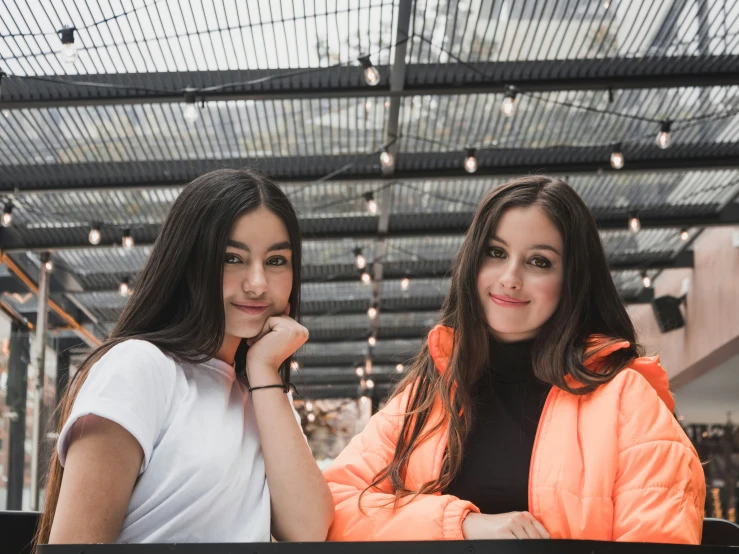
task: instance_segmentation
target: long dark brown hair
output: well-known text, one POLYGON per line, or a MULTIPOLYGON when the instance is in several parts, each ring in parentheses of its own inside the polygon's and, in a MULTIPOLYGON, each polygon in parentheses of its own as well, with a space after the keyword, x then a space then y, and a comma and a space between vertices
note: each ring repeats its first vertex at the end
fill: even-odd
MULTIPOLYGON (((58 433, 69 417, 75 400, 94 363, 114 346, 126 340, 137 339, 148 341, 178 361, 200 363, 215 356, 225 339, 225 316, 223 302, 223 259, 232 226, 239 217, 264 206, 280 218, 286 226, 292 249, 293 276, 290 297, 290 316, 296 320, 299 316, 301 273, 301 238, 297 215, 288 199, 277 185, 258 173, 248 170, 220 169, 201 176, 185 187, 172 206, 145 265, 139 274, 133 292, 109 337, 89 354, 69 383, 59 407, 58 433)), ((46 489, 45 508, 37 531, 36 544, 46 544, 48 540, 60 492, 63 470, 55 448, 52 456, 46 489)), ((235 357, 236 372, 244 372, 248 344, 242 340, 235 357)), ((285 384, 289 383, 291 357, 281 365, 280 374, 285 384)))
POLYGON ((408 373, 395 389, 394 396, 408 392, 409 398, 393 457, 389 465, 377 475, 367 491, 376 487, 391 488, 397 501, 404 496, 439 492, 447 488, 461 468, 464 445, 474 419, 472 391, 490 363, 488 327, 477 291, 477 277, 491 238, 504 212, 510 208, 536 206, 542 209, 557 227, 563 239, 563 288, 557 309, 536 335, 533 348, 533 369, 537 379, 574 394, 587 394, 609 381, 632 360, 641 354, 634 328, 612 279, 594 218, 585 204, 572 188, 562 180, 540 175, 532 175, 511 181, 490 191, 479 205, 454 264, 450 290, 442 307, 440 323, 454 329, 454 345, 447 369, 441 373, 436 367, 426 342, 408 373), (449 422, 448 443, 439 477, 422 485, 419 490, 409 490, 405 485, 405 475, 410 457, 420 443, 440 428, 445 422, 449 422), (587 341, 593 335, 603 335, 611 339, 600 345, 599 350, 616 341, 627 340, 632 345, 604 357, 596 373, 585 366, 587 341), (439 402, 444 416, 429 429, 431 413, 439 402), (568 374, 578 383, 573 387, 565 380, 568 374))

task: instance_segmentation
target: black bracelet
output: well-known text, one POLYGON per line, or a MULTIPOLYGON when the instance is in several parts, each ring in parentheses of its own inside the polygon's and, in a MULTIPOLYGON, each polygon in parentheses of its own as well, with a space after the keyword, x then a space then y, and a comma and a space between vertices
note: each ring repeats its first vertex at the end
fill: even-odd
POLYGON ((251 393, 256 390, 265 389, 278 388, 282 389, 283 393, 288 393, 292 389, 295 393, 295 394, 299 396, 298 392, 294 385, 291 382, 289 385, 281 384, 276 384, 263 386, 253 387, 247 386, 249 393, 251 393))

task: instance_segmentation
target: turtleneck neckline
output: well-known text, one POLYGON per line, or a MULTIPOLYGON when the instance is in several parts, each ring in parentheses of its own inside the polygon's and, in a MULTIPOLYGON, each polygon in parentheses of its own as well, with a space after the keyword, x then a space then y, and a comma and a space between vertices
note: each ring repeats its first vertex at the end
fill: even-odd
POLYGON ((533 371, 532 352, 534 339, 505 343, 491 337, 489 341, 491 370, 491 376, 495 381, 505 383, 518 383, 535 379, 533 371))

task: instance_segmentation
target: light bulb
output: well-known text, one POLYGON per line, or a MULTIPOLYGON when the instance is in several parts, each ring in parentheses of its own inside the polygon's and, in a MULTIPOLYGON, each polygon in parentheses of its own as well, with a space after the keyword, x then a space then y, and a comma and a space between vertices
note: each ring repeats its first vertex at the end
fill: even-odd
POLYGON ((364 195, 364 198, 366 202, 368 211, 373 214, 376 214, 378 210, 378 207, 374 197, 373 193, 369 192, 364 195))
POLYGON ((6 203, 2 217, 2 226, 7 227, 11 225, 13 217, 12 214, 13 207, 12 203, 6 203))
POLYGON ((624 164, 624 157, 619 146, 613 151, 610 158, 610 162, 611 166, 615 169, 619 169, 623 168, 624 164))
POLYGON ((100 243, 101 239, 101 233, 99 228, 97 227, 93 227, 89 233, 88 238, 89 242, 93 245, 97 245, 100 243))
POLYGON ((134 245, 134 240, 131 235, 129 230, 125 230, 122 237, 122 246, 125 248, 129 249, 133 247, 134 245))
POLYGON ((314 413, 308 413, 307 418, 308 421, 310 422, 314 422, 316 418, 314 413))
POLYGON ((609 2, 608 0, 603 3, 603 8, 607 10, 610 6, 610 0, 609 2))
POLYGON ((365 67, 364 72, 364 78, 367 85, 372 86, 377 86, 380 82, 380 76, 379 72, 376 67, 372 66, 368 66, 370 67, 365 67))
POLYGON ((651 278, 647 275, 649 274, 644 273, 642 277, 642 282, 644 287, 646 288, 650 288, 651 286, 651 278))
POLYGON ((634 216, 632 216, 629 221, 629 227, 632 232, 635 233, 639 232, 641 229, 641 223, 638 217, 634 216))
POLYGON ((369 308, 367 313, 369 318, 373 320, 377 318, 378 312, 377 308, 373 306, 369 308))
POLYGON ((360 377, 364 375, 364 370, 361 366, 357 366, 355 370, 356 375, 360 377))
POLYGON ((365 384, 366 388, 369 389, 373 389, 375 385, 374 381, 370 379, 368 379, 365 384))
POLYGON ((355 264, 358 269, 363 269, 365 268, 367 264, 366 259, 363 255, 361 249, 358 248, 354 250, 355 260, 355 264))
POLYGON ((361 275, 361 281, 366 284, 369 284, 371 281, 371 277, 369 273, 365 271, 361 275))
POLYGON ((513 91, 509 90, 505 97, 501 106, 502 113, 506 117, 512 116, 515 110, 515 94, 513 91))
POLYGON ((689 238, 689 231, 686 229, 682 229, 680 233, 680 237, 683 242, 687 241, 689 238))
POLYGON ((123 296, 128 296, 130 292, 130 286, 127 280, 124 280, 120 283, 119 288, 119 293, 123 296))
POLYGON ((366 396, 362 396, 360 399, 360 401, 362 404, 366 404, 369 400, 366 396))
POLYGON ((310 401, 306 401, 305 404, 305 410, 309 412, 313 411, 313 403, 310 401))
POLYGON ((475 149, 469 149, 464 164, 464 169, 469 173, 474 173, 477 171, 478 167, 477 161, 475 155, 475 149))
POLYGON ((290 364, 291 371, 292 370, 298 370, 299 368, 299 364, 297 361, 293 360, 290 364))
POLYGON ((44 267, 47 272, 49 272, 53 271, 54 265, 53 267, 53 263, 51 260, 47 260, 44 264, 44 267))
POLYGON ((368 344, 371 346, 375 346, 377 342, 376 338, 374 336, 370 336, 368 340, 368 344))
POLYGON ((396 372, 400 373, 404 371, 404 367, 403 364, 397 364, 396 367, 396 372))
POLYGON ((195 103, 188 103, 183 112, 183 116, 185 120, 189 123, 193 123, 197 120, 199 116, 198 109, 195 103))
POLYGON ((380 155, 380 163, 383 168, 389 168, 393 166, 394 160, 392 155, 387 150, 383 150, 383 151, 380 155))
POLYGON ((401 289, 405 291, 408 290, 410 283, 410 279, 407 277, 406 277, 401 280, 401 289))
POLYGON ((659 134, 657 135, 656 144, 662 149, 668 149, 671 143, 671 137, 670 133, 671 129, 671 125, 670 122, 663 122, 659 134))
POLYGON ((62 54, 64 63, 68 66, 72 66, 77 61, 78 57, 78 53, 76 45, 73 43, 62 44, 62 54))

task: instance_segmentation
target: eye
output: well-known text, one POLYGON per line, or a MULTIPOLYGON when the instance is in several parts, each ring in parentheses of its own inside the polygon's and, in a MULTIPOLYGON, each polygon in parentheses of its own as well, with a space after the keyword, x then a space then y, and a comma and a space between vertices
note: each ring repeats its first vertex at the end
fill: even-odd
POLYGON ((546 269, 552 267, 551 262, 547 259, 543 257, 538 256, 533 258, 530 262, 530 264, 538 268, 546 269))
POLYGON ((503 258, 505 257, 505 253, 501 248, 497 247, 490 247, 488 250, 488 255, 492 258, 503 258))
POLYGON ((282 257, 272 257, 274 258, 270 258, 267 262, 268 265, 275 266, 277 267, 287 265, 288 262, 286 258, 282 257))
POLYGON ((236 264, 241 262, 240 258, 234 254, 228 253, 226 253, 224 259, 224 263, 228 265, 231 265, 236 264))

